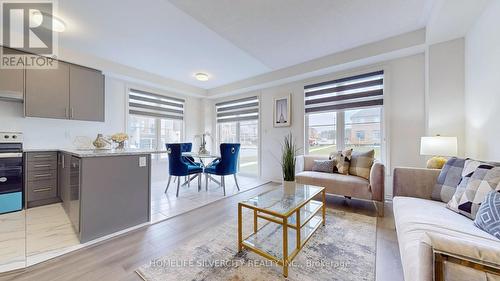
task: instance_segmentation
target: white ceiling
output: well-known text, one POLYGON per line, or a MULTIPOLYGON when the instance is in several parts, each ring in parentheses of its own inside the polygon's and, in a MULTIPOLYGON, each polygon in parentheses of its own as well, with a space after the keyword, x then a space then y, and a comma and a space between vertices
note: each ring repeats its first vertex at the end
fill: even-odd
POLYGON ((190 0, 169 0, 175 5, 263 63, 274 70, 311 60, 316 58, 387 38, 424 27, 430 14, 434 0, 376 0, 255 0, 250 1, 240 0, 212 0, 208 1, 190 0))
POLYGON ((128 0, 65 0, 59 2, 59 15, 67 24, 67 31, 60 35, 60 46, 135 68, 204 89, 210 89, 308 61, 345 50, 425 27, 436 3, 448 0, 228 0, 150 0, 146 1, 128 0), (211 76, 209 82, 199 82, 192 77, 195 72, 206 72, 211 76))
POLYGON ((59 35, 59 43, 62 48, 72 49, 126 65, 203 88, 210 88, 266 72, 269 68, 175 7, 166 0, 150 0, 146 1, 128 0, 70 0, 59 1, 59 16, 67 23, 67 30, 59 35), (198 82, 192 75, 197 72, 208 72, 212 78, 207 82, 198 82))

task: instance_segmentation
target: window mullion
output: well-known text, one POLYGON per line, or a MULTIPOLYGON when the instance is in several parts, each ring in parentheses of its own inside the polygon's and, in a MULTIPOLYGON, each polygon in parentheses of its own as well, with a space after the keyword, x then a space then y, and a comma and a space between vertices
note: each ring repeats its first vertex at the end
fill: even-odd
POLYGON ((345 149, 345 142, 344 144, 345 138, 345 116, 344 112, 338 112, 336 113, 337 117, 336 127, 337 133, 336 135, 337 149, 338 150, 340 151, 345 149))

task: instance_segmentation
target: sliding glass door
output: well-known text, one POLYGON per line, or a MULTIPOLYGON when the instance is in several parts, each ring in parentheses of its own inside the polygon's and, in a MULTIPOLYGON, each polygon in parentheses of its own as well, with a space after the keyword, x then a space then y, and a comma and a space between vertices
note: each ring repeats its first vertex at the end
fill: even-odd
POLYGON ((255 176, 259 176, 259 155, 258 151, 259 147, 258 120, 250 120, 246 121, 218 123, 218 143, 241 143, 239 163, 239 173, 246 175, 255 176))

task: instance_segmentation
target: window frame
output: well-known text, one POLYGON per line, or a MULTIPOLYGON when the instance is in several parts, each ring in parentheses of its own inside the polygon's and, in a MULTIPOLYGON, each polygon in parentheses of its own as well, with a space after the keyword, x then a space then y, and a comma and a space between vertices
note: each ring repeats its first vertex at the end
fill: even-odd
MULTIPOLYGON (((177 119, 156 117, 131 114, 129 112, 129 105, 130 101, 129 96, 131 91, 136 90, 147 92, 156 95, 160 95, 168 97, 172 95, 175 99, 175 95, 163 94, 157 92, 159 91, 153 91, 149 89, 145 89, 137 85, 128 85, 125 90, 125 106, 124 119, 125 133, 130 134, 130 116, 145 117, 155 118, 156 149, 158 151, 165 151, 166 153, 166 148, 159 147, 161 140, 161 119, 168 120, 181 121, 181 125, 180 142, 184 142, 185 140, 186 127, 185 126, 185 119, 177 119)), ((186 110, 186 100, 184 103, 184 118, 186 114, 185 108, 186 110)))
MULTIPOLYGON (((380 109, 380 148, 380 156, 377 160, 383 163, 387 162, 386 161, 386 144, 384 135, 385 127, 385 117, 384 106, 377 106, 373 107, 357 108, 352 108, 344 110, 338 111, 324 111, 330 113, 335 113, 336 117, 336 148, 338 151, 346 149, 345 136, 345 112, 351 110, 363 109, 376 108, 380 109)), ((310 146, 309 143, 309 115, 323 113, 321 112, 314 113, 304 114, 304 126, 305 140, 304 145, 305 149, 304 154, 309 155, 310 146)))
MULTIPOLYGON (((253 174, 241 172, 241 170, 240 165, 241 163, 238 158, 238 174, 245 176, 249 176, 251 177, 255 176, 260 177, 261 175, 261 137, 260 122, 260 118, 259 118, 254 121, 257 121, 257 134, 258 139, 257 152, 257 175, 253 174)), ((246 122, 249 120, 245 120, 243 121, 226 122, 229 123, 236 123, 236 142, 241 144, 241 122, 246 122)), ((220 125, 224 124, 224 122, 217 123, 216 121, 216 139, 215 143, 217 144, 217 151, 219 148, 221 143, 220 138, 220 125)))

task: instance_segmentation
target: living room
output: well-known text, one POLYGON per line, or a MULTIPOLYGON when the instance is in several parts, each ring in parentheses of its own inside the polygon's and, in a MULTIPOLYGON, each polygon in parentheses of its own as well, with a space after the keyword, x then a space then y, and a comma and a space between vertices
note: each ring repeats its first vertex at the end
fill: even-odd
POLYGON ((153 0, 143 4, 136 1, 7 1, 3 1, 0 85, 0 280, 423 280, 500 280, 500 150, 495 140, 500 136, 498 79, 500 72, 499 0, 326 1, 235 1, 153 0), (38 47, 31 47, 25 29, 37 38, 38 47), (43 45, 50 46, 50 52, 42 52, 43 45))

